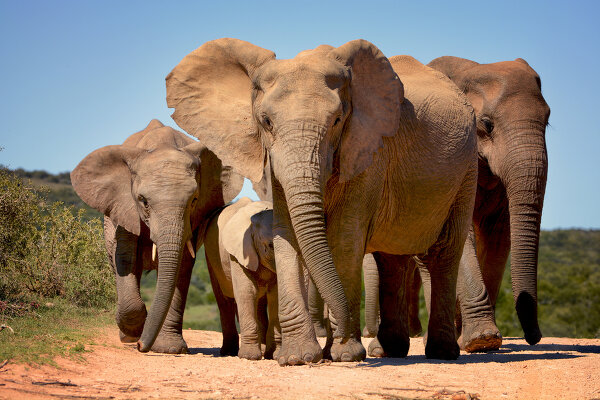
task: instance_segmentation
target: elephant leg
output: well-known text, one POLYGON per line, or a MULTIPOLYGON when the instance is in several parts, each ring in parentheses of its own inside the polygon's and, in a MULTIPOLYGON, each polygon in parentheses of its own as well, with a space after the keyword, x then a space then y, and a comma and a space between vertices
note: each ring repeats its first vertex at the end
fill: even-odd
POLYGON ((268 319, 268 323, 266 347, 264 355, 265 359, 277 359, 281 346, 281 342, 282 340, 278 314, 278 295, 277 284, 276 281, 269 284, 267 294, 268 319))
POLYGON ((308 297, 300 252, 292 230, 290 218, 281 189, 274 185, 273 190, 273 241, 277 274, 279 313, 279 319, 282 336, 282 346, 277 358, 280 365, 296 365, 320 361, 323 355, 322 350, 317 340, 307 306, 308 297))
POLYGON ((419 317, 419 302, 420 304, 419 294, 421 286, 421 279, 419 271, 413 258, 407 260, 408 265, 407 290, 408 311, 409 325, 409 335, 412 337, 419 337, 422 333, 422 326, 419 317))
POLYGON ((118 302, 115 318, 120 331, 120 340, 124 343, 135 343, 139 338, 142 332, 147 314, 146 307, 141 298, 139 286, 142 270, 141 266, 137 259, 137 249, 139 237, 119 226, 115 226, 110 219, 105 218, 105 239, 110 262, 115 273, 118 302))
POLYGON ((238 357, 252 360, 260 360, 262 357, 260 342, 261 335, 257 313, 259 293, 259 289, 256 281, 249 276, 249 272, 236 262, 231 260, 231 268, 232 282, 236 301, 240 326, 240 347, 238 353, 238 357))
POLYGON ((215 275, 214 270, 208 257, 206 257, 207 265, 212 288, 218 306, 220 318, 223 340, 220 352, 220 356, 237 356, 239 349, 239 337, 235 321, 237 309, 235 299, 226 297, 221 289, 217 278, 215 275))
POLYGON ((376 337, 378 331, 379 319, 379 274, 376 261, 372 254, 365 254, 363 261, 363 276, 365 291, 365 326, 362 333, 363 337, 376 337))
POLYGON ((268 313, 268 300, 266 294, 259 297, 257 305, 257 316, 259 331, 259 339, 260 343, 266 345, 267 341, 268 329, 269 320, 268 313))
POLYGON ((391 255, 378 252, 373 254, 377 264, 379 277, 379 295, 381 320, 376 338, 372 340, 369 346, 369 355, 376 357, 406 357, 410 343, 408 323, 408 299, 406 289, 408 274, 414 272, 409 266, 410 256, 391 255))
POLYGON ((484 284, 487 290, 491 305, 495 307, 510 250, 511 243, 510 238, 510 217, 508 208, 504 208, 497 214, 482 218, 474 224, 474 239, 477 250, 476 252, 484 284))
POLYGON ((312 279, 309 279, 308 290, 308 300, 309 310, 312 321, 315 331, 317 337, 327 337, 327 332, 325 324, 326 323, 324 313, 324 301, 322 297, 318 291, 312 279))
MULTIPOLYGON (((349 338, 345 340, 341 338, 334 337, 333 343, 330 348, 327 346, 324 350, 325 356, 335 361, 349 362, 352 361, 363 361, 366 357, 366 351, 361 341, 360 318, 360 308, 362 296, 362 266, 364 253, 356 251, 356 243, 361 241, 362 238, 354 236, 353 240, 348 240, 346 235, 341 234, 328 237, 330 244, 334 263, 347 297, 350 318, 348 328, 349 338)), ((352 232, 355 235, 360 234, 360 230, 358 228, 352 232)), ((331 232, 337 231, 334 227, 331 232)), ((332 225, 337 225, 333 220, 332 225)))
POLYGON ((184 252, 182 259, 176 287, 174 293, 167 315, 160 331, 151 349, 153 352, 173 354, 186 354, 190 351, 182 335, 183 316, 193 267, 195 261, 188 252, 184 252))
POLYGON ((494 311, 490 302, 483 280, 477 259, 475 247, 475 238, 472 228, 466 240, 460 263, 457 284, 457 294, 460 311, 461 334, 458 341, 461 348, 469 352, 496 350, 501 346, 502 337, 494 321, 494 311))

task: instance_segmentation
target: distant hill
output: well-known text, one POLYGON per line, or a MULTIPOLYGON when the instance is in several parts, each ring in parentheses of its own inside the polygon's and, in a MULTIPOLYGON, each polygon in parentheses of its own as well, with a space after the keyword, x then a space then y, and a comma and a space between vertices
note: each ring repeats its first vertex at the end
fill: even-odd
POLYGON ((57 174, 52 174, 42 170, 27 171, 20 168, 11 171, 22 179, 30 181, 35 186, 39 188, 43 188, 42 193, 43 197, 49 202, 53 203, 59 201, 67 205, 72 205, 77 209, 81 208, 85 210, 87 219, 96 218, 101 218, 102 214, 89 206, 82 201, 71 186, 70 172, 65 172, 57 174))

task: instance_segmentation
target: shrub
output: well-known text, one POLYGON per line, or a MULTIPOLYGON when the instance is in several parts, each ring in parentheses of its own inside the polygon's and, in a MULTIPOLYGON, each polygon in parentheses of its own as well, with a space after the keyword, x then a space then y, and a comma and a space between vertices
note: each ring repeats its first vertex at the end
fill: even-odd
MULTIPOLYGON (((83 209, 75 213, 73 207, 66 207, 61 203, 47 204, 40 192, 5 169, 0 168, 0 300, 7 304, 26 304, 59 296, 76 305, 87 307, 108 307, 115 302, 115 293, 112 273, 108 263, 104 246, 101 221, 97 218, 85 221, 83 209)), ((6 311, 12 307, 6 306, 6 311)))

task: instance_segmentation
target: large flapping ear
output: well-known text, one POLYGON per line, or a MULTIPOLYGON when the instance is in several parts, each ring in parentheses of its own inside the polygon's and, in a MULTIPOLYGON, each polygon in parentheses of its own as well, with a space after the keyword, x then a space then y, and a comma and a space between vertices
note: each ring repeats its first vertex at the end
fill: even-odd
POLYGON ((222 206, 233 200, 240 192, 243 186, 244 180, 243 176, 233 171, 232 167, 224 166, 219 158, 211 151, 198 141, 184 148, 184 150, 195 154, 199 154, 201 162, 200 165, 200 202, 207 212, 222 206))
POLYGON ((71 181, 74 189, 85 203, 109 217, 114 222, 133 234, 140 235, 140 219, 131 190, 131 174, 128 164, 146 151, 142 149, 118 145, 113 146, 107 146, 94 151, 84 158, 71 173, 71 181))
POLYGON ((224 165, 230 165, 239 173, 256 182, 260 180, 264 164, 265 154, 256 124, 252 115, 252 76, 261 65, 275 58, 275 53, 241 40, 225 38, 208 42, 185 57, 166 78, 167 96, 167 105, 175 110, 172 116, 176 123, 190 134, 196 137, 217 155, 222 160, 224 165))
POLYGON ((259 264, 259 257, 255 248, 252 236, 252 217, 256 214, 269 208, 268 202, 251 202, 239 209, 228 221, 220 232, 221 241, 226 251, 234 257, 239 264, 252 271, 257 271, 259 264))
POLYGON ((480 65, 473 61, 466 59, 458 57, 450 56, 443 56, 437 58, 433 60, 427 65, 432 68, 441 72, 449 78, 462 89, 464 89, 459 83, 459 76, 463 74, 466 70, 478 65, 480 65))
POLYGON ((400 121, 400 106, 404 97, 403 85, 388 60, 378 48, 366 40, 353 40, 331 51, 330 56, 351 69, 351 81, 350 85, 352 104, 352 115, 346 126, 346 131, 343 136, 340 151, 340 182, 348 181, 365 170, 373 161, 374 153, 383 146, 383 137, 391 137, 397 133, 400 121))

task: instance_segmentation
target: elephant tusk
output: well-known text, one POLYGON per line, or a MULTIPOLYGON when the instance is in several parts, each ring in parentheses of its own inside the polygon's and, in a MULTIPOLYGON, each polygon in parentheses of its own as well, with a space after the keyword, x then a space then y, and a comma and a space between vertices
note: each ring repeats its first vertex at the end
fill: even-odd
POLYGON ((152 261, 154 262, 156 259, 156 255, 157 249, 156 244, 153 243, 152 250, 152 261))
POLYGON ((189 239, 186 243, 188 249, 193 259, 194 257, 195 259, 195 254, 193 246, 190 240, 189 239))

